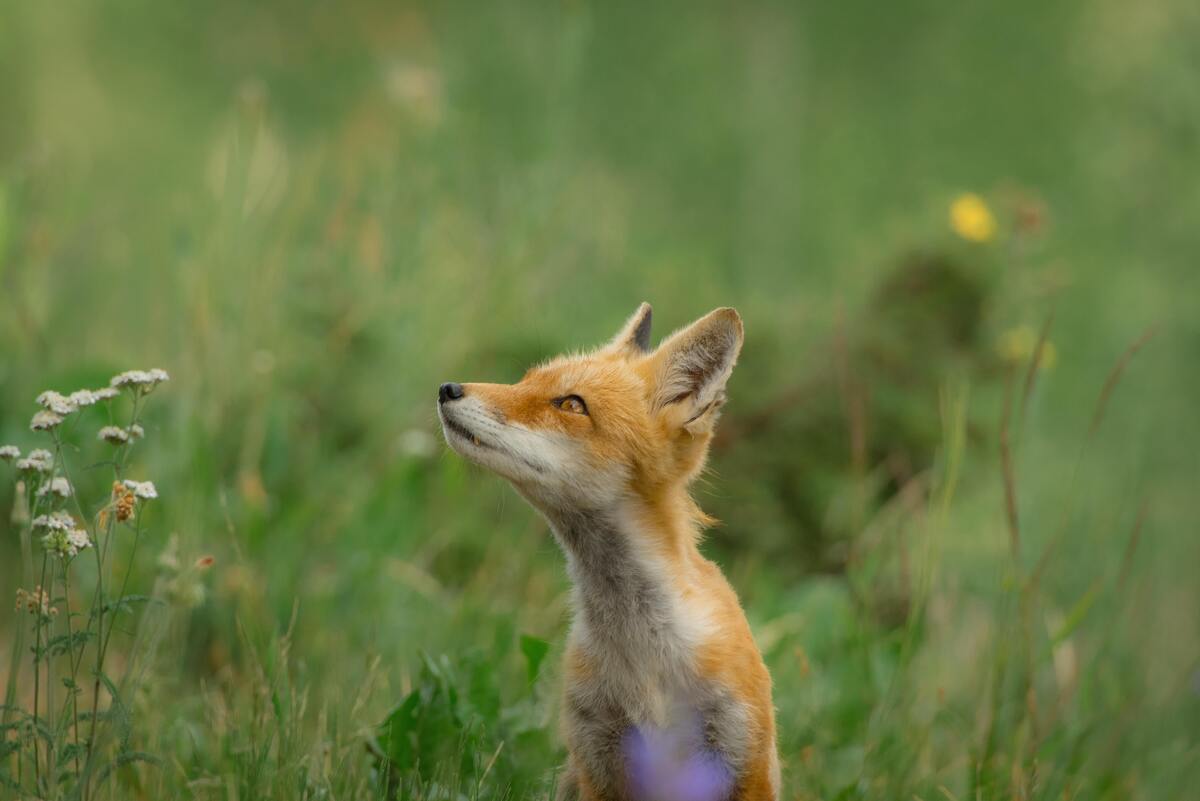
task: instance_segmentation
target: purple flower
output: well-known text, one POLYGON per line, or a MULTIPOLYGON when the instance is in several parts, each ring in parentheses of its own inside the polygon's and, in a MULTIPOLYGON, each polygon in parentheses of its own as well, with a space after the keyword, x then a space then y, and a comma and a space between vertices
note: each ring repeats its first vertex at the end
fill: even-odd
POLYGON ((638 801, 722 801, 728 798, 733 788, 733 774, 719 755, 705 748, 700 725, 663 730, 633 727, 625 736, 623 745, 632 797, 638 801))

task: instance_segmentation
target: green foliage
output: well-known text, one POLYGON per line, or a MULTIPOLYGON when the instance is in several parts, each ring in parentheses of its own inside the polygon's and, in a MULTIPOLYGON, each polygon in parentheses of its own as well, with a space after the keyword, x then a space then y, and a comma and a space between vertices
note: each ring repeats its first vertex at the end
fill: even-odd
POLYGON ((527 635, 521 635, 520 642, 521 651, 526 660, 527 666, 528 679, 531 685, 538 676, 542 663, 549 652, 550 645, 547 641, 527 635))
POLYGON ((503 797, 518 781, 526 791, 544 771, 530 770, 531 765, 542 763, 553 753, 543 707, 531 694, 537 665, 547 652, 546 642, 522 635, 521 648, 528 660, 530 689, 516 697, 503 697, 494 656, 472 651, 454 662, 446 657, 432 658, 424 654, 416 685, 379 726, 372 744, 377 769, 383 776, 388 795, 418 792, 423 782, 470 789, 473 798, 503 797))

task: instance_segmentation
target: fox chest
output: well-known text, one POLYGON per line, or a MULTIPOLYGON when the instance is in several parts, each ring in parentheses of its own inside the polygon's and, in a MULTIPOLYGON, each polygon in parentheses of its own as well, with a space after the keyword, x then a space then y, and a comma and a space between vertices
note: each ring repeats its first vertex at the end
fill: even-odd
MULTIPOLYGON (((728 690, 700 678, 684 663, 635 663, 611 653, 607 659, 588 660, 586 670, 569 671, 564 694, 563 721, 566 737, 575 765, 599 798, 635 801, 657 798, 691 798, 700 801, 721 801, 732 797, 746 759, 749 740, 747 710, 728 690)), ((568 656, 568 664, 582 662, 577 651, 568 656)))
POLYGON ((669 798, 687 798, 699 801, 724 801, 733 798, 745 765, 748 740, 745 709, 721 693, 705 688, 669 698, 664 716, 643 717, 644 710, 615 694, 609 682, 583 682, 567 688, 564 713, 566 735, 575 768, 598 799, 628 801, 669 798))

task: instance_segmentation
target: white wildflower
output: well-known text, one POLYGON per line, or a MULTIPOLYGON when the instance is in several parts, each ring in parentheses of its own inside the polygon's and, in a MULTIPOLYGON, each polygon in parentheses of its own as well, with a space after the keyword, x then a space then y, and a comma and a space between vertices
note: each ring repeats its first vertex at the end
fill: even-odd
POLYGON ((53 456, 49 451, 42 449, 36 449, 29 453, 27 457, 16 461, 15 466, 18 470, 40 472, 49 472, 53 465, 53 456))
POLYGON ((62 498, 69 498, 73 493, 72 487, 66 478, 60 476, 54 478, 49 482, 41 486, 36 493, 38 497, 43 497, 51 493, 57 495, 62 498))
POLYGON ((16 446, 10 445, 0 446, 0 460, 11 461, 20 458, 20 451, 16 446))
POLYGON ((113 377, 110 381, 110 386, 115 388, 124 387, 143 387, 148 390, 161 383, 169 381, 169 376, 167 372, 159 368, 148 370, 132 370, 121 373, 113 377))
POLYGON ((53 429, 62 423, 64 418, 59 414, 52 411, 43 410, 36 413, 33 417, 30 423, 30 429, 34 431, 48 431, 53 429))
POLYGON ((129 427, 128 432, 129 438, 134 440, 143 438, 145 434, 144 428, 140 424, 134 423, 129 427))
POLYGON ((97 402, 98 398, 93 391, 86 389, 82 389, 71 393, 66 400, 78 408, 89 406, 97 402))
POLYGON ((111 378, 110 382, 110 386, 116 388, 128 386, 137 386, 151 384, 153 381, 148 372, 141 370, 129 370, 121 373, 111 378))
POLYGON ((57 530, 52 530, 41 538, 42 547, 46 550, 57 555, 65 556, 67 549, 70 547, 67 541, 65 532, 57 530))
POLYGON ((136 497, 147 500, 159 498, 158 497, 155 485, 149 481, 141 482, 130 480, 124 480, 124 486, 133 492, 136 497))
POLYGON ((110 386, 91 391, 92 396, 98 401, 105 400, 109 400, 118 397, 120 393, 119 390, 114 387, 110 386))
POLYGON ((62 511, 57 511, 52 513, 39 515, 31 522, 34 529, 42 528, 54 531, 69 531, 75 529, 75 521, 70 515, 62 511))
POLYGON ((86 530, 74 528, 52 530, 43 537, 41 541, 43 547, 48 551, 64 559, 70 559, 77 555, 79 551, 92 545, 86 530))
POLYGON ((40 405, 45 409, 57 415, 68 415, 74 412, 77 408, 76 404, 71 399, 57 392, 51 390, 47 390, 38 395, 36 401, 40 405))
POLYGON ((85 549, 91 546, 91 542, 88 533, 85 529, 75 529, 67 532, 67 537, 68 541, 77 551, 85 549))
POLYGON ((123 444, 129 440, 129 434, 123 429, 116 426, 104 426, 98 433, 98 438, 115 445, 123 444))

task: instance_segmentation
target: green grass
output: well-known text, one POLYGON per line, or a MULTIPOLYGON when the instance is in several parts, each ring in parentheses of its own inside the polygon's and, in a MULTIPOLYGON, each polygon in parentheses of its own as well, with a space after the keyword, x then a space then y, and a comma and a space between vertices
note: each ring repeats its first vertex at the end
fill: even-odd
MULTIPOLYGON (((555 728, 558 657, 568 618, 563 562, 542 522, 497 478, 469 469, 439 443, 432 398, 441 380, 514 381, 532 360, 604 340, 642 299, 652 301, 659 334, 724 304, 742 311, 748 338, 700 502, 724 521, 705 544, 736 585, 774 675, 787 798, 1163 799, 1184 797, 1200 777, 1200 546, 1196 543, 1197 405, 1200 106, 1194 95, 1198 17, 1182 0, 983 4, 567 4, 211 3, 203 9, 133 0, 121 4, 31 3, 8 10, 0 42, 0 442, 39 447, 27 424, 37 392, 99 385, 120 369, 163 366, 173 377, 149 409, 129 473, 159 486, 129 584, 164 600, 121 622, 108 668, 127 683, 131 749, 159 759, 116 769, 98 797, 293 798, 545 796, 562 755, 555 728), (960 240, 947 225, 947 207, 964 190, 983 194, 1000 219, 1001 236, 982 246, 960 240), (949 266, 965 294, 907 296, 887 281, 914 254, 949 266), (1050 320, 1055 363, 1027 384, 1028 346, 1014 362, 997 355, 1007 333, 1050 320), (200 585, 167 589, 159 556, 171 546, 182 564, 213 554, 200 585), (1105 391, 1120 356, 1151 327, 1156 333, 1105 391), (933 323, 975 308, 961 342, 933 323), (1046 213, 1037 232, 1017 232, 1017 213, 1034 205, 1046 213)), ((23 575, 9 482, 0 482, 0 586, 6 594, 36 582, 23 575)), ((94 466, 99 447, 82 424, 67 452, 86 498, 104 498, 112 475, 94 466)), ((0 604, 0 679, 22 618, 0 604)), ((72 584, 82 607, 96 580, 83 563, 72 584)))

